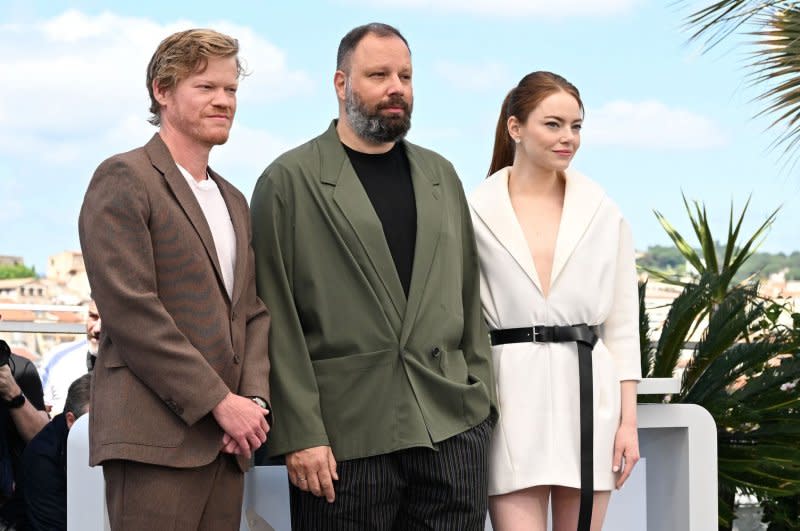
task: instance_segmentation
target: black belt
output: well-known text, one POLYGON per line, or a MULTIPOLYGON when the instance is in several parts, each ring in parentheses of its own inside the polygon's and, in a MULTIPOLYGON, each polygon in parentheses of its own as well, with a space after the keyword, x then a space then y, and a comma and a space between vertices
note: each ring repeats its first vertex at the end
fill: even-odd
POLYGON ((580 418, 580 453, 581 487, 578 531, 590 531, 593 499, 593 428, 592 351, 598 339, 595 329, 585 324, 566 326, 539 326, 493 330, 489 332, 492 345, 512 343, 539 342, 543 343, 556 342, 576 342, 578 349, 579 373, 580 418))

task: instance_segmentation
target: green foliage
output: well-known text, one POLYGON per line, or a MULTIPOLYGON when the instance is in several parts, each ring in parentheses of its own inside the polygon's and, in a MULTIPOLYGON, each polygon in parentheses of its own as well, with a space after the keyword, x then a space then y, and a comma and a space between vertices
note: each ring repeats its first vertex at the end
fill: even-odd
MULTIPOLYGON (((671 403, 691 403, 700 405, 711 413, 717 425, 718 451, 719 516, 721 529, 729 528, 733 518, 733 494, 737 489, 765 500, 800 495, 800 398, 796 389, 800 376, 800 315, 790 314, 788 308, 760 297, 756 280, 736 281, 775 218, 776 211, 745 241, 740 232, 747 205, 736 218, 731 210, 727 236, 723 245, 716 243, 709 227, 705 208, 697 203, 691 204, 683 200, 699 245, 696 250, 660 213, 655 214, 682 255, 699 273, 691 280, 667 272, 646 269, 656 278, 683 288, 672 304, 655 347, 648 346, 642 350, 643 375, 650 377, 671 377, 675 372, 684 346, 700 325, 706 326, 683 372, 680 392, 668 398, 671 403)), ((649 323, 639 311, 642 337, 649 335, 649 323)), ((651 401, 664 400, 668 397, 644 397, 651 401)))
MULTIPOLYGON (((784 271, 786 280, 800 280, 800 252, 796 251, 790 254, 778 253, 757 252, 751 255, 742 265, 733 279, 737 283, 751 277, 761 280, 765 280, 772 274, 784 271)), ((684 274, 686 270, 685 266, 686 260, 677 248, 665 246, 650 246, 637 260, 637 266, 669 273, 678 276, 684 274)), ((722 249, 722 243, 716 243, 718 249, 722 249)), ((701 252, 698 248, 694 252, 701 252)))
POLYGON ((682 273, 685 269, 685 260, 682 254, 676 248, 669 246, 650 246, 644 254, 636 260, 639 266, 657 269, 663 271, 672 271, 676 273, 682 273))
POLYGON ((766 253, 755 253, 741 269, 736 279, 741 280, 752 275, 762 279, 766 278, 772 274, 787 270, 786 275, 786 280, 800 280, 800 252, 796 251, 788 255, 781 253, 774 254, 766 253))
POLYGON ((36 272, 34 267, 28 267, 24 265, 0 265, 0 279, 7 279, 26 278, 37 277, 36 272))
POLYGON ((770 523, 766 531, 797 531, 800 520, 800 496, 783 496, 781 497, 765 497, 762 501, 762 506, 764 510, 764 519, 770 523))

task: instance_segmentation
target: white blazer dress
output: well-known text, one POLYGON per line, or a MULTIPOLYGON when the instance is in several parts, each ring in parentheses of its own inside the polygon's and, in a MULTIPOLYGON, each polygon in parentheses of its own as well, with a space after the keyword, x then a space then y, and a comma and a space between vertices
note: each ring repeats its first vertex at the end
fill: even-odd
MULTIPOLYGON (((579 173, 568 169, 563 210, 555 247, 549 295, 545 297, 523 232, 512 207, 508 190, 508 167, 487 178, 469 197, 481 269, 481 297, 484 315, 490 330, 541 325, 571 325, 584 323, 598 327, 599 340, 593 351, 593 394, 594 490, 613 490, 615 478, 612 468, 614 438, 620 421, 620 381, 641 379, 639 347, 637 278, 631 231, 615 204, 607 197, 600 186, 579 173)), ((489 495, 498 495, 542 484, 580 488, 580 450, 578 360, 576 343, 530 343, 500 344, 492 348, 500 416, 491 444, 489 495)))

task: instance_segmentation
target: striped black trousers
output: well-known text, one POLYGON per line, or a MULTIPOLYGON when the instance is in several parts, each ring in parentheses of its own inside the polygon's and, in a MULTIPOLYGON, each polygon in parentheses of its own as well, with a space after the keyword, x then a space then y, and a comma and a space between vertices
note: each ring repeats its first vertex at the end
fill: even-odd
POLYGON ((493 424, 488 419, 473 428, 437 444, 435 449, 425 448, 412 448, 376 456, 339 462, 337 471, 340 479, 334 483, 336 498, 333 504, 290 485, 292 531, 484 531, 488 500, 487 482, 488 450, 493 424))

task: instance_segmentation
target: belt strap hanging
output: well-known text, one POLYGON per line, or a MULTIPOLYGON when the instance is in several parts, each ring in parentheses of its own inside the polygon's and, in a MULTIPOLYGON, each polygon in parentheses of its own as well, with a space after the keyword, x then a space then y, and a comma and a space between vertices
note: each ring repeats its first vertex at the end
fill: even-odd
POLYGON ((593 499, 593 405, 592 351, 598 339, 593 327, 583 324, 567 326, 539 326, 493 330, 489 332, 492 345, 529 342, 576 342, 578 351, 580 422, 580 464, 581 486, 579 515, 577 531, 590 531, 593 499))

